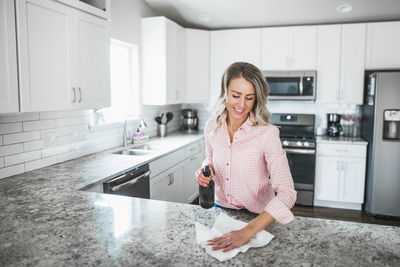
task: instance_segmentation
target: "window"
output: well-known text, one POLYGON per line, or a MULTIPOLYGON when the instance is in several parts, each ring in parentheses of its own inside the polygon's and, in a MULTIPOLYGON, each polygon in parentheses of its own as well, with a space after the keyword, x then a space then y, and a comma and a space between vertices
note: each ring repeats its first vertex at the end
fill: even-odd
POLYGON ((124 121, 129 114, 139 114, 140 97, 139 90, 138 56, 138 48, 136 45, 113 39, 111 39, 110 56, 110 63, 111 95, 111 107, 107 108, 101 110, 103 114, 105 122, 117 122, 124 121))

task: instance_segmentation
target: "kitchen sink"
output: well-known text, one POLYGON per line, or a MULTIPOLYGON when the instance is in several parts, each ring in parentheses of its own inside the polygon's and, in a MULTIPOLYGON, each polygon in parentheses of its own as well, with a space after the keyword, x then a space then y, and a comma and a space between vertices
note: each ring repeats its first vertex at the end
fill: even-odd
POLYGON ((147 155, 153 153, 152 151, 146 150, 129 149, 125 149, 125 150, 118 151, 113 153, 114 154, 129 155, 138 156, 147 155))
POLYGON ((146 144, 144 145, 142 145, 138 147, 133 148, 135 149, 149 151, 157 151, 162 149, 162 145, 146 144))

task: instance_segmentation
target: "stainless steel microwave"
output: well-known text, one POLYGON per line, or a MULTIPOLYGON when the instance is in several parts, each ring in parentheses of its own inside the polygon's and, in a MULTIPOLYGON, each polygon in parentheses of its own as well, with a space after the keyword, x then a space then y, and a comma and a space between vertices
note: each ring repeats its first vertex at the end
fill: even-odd
POLYGON ((316 71, 264 71, 264 76, 269 86, 270 91, 268 97, 269 100, 293 100, 314 101, 316 96, 316 71))

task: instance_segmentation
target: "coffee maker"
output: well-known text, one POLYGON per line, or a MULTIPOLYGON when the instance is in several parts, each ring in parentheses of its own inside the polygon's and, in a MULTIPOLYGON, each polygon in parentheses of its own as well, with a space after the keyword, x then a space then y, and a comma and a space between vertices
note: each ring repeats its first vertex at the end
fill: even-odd
POLYGON ((196 112, 191 109, 183 109, 181 112, 182 119, 183 123, 183 130, 188 133, 197 132, 198 128, 198 120, 196 112))
POLYGON ((340 135, 340 133, 342 130, 342 126, 340 125, 341 115, 339 114, 327 114, 327 135, 332 137, 336 137, 340 135))

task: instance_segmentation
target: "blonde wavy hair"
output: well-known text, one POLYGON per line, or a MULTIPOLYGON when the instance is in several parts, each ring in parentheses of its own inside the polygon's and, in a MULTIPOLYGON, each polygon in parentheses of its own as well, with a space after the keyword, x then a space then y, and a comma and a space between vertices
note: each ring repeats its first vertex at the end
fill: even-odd
POLYGON ((224 115, 227 111, 226 106, 228 87, 231 81, 236 78, 243 78, 252 84, 255 90, 255 102, 252 110, 255 115, 255 122, 253 122, 253 126, 258 124, 263 125, 268 125, 269 123, 270 112, 268 110, 266 106, 267 102, 267 98, 269 91, 269 87, 261 71, 255 66, 249 63, 243 62, 235 62, 228 67, 224 73, 222 77, 221 86, 221 91, 219 96, 215 104, 215 112, 216 116, 217 128, 221 127, 224 115))

